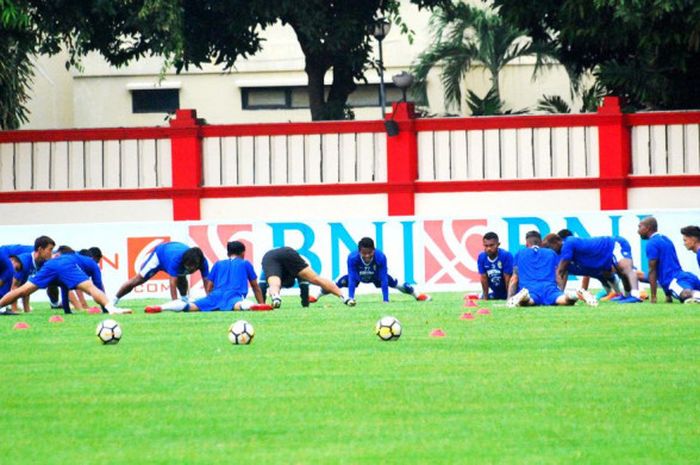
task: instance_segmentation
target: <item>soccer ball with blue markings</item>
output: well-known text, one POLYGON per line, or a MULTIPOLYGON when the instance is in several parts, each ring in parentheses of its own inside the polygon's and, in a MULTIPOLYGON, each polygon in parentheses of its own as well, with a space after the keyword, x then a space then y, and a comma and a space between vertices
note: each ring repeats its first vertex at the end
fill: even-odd
POLYGON ((228 333, 228 337, 231 343, 235 345, 246 345, 251 343, 255 335, 255 330, 253 326, 248 322, 244 320, 238 320, 229 327, 228 333))
POLYGON ((116 321, 111 319, 106 319, 108 320, 104 320, 97 325, 96 334, 101 343, 107 345, 112 345, 117 344, 120 340, 122 336, 122 330, 120 325, 116 321))
POLYGON ((398 340, 402 333, 402 328, 400 322, 395 317, 391 316, 384 316, 376 323, 375 328, 375 333, 381 340, 386 341, 398 340))

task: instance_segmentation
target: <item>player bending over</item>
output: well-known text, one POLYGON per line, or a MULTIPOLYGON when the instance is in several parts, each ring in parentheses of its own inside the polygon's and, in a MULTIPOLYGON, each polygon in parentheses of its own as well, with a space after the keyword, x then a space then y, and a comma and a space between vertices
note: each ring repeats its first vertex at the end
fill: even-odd
POLYGON ((550 305, 573 305, 578 299, 577 294, 564 292, 558 287, 556 272, 559 257, 553 250, 541 247, 542 240, 539 231, 529 231, 526 235, 526 247, 517 252, 514 258, 513 274, 509 285, 507 306, 511 308, 518 306, 550 305))
POLYGON ((205 284, 209 287, 207 296, 190 303, 182 299, 177 299, 160 306, 149 306, 145 308, 145 313, 158 313, 164 310, 177 312, 212 311, 219 310, 223 311, 238 310, 268 310, 273 307, 266 305, 260 288, 257 282, 257 276, 251 263, 245 259, 245 245, 238 241, 227 242, 228 259, 220 260, 215 263, 209 274, 209 281, 205 284), (249 284, 253 291, 257 302, 257 305, 246 299, 249 284))
POLYGON ((10 292, 0 299, 0 308, 15 301, 20 297, 28 296, 40 288, 45 289, 51 284, 56 283, 69 289, 78 289, 90 295, 102 308, 107 313, 113 314, 124 313, 131 313, 130 309, 119 309, 109 302, 105 295, 89 278, 80 267, 79 255, 73 253, 59 256, 45 262, 39 271, 34 275, 28 278, 27 282, 18 288, 10 292))
MULTIPOLYGON (((29 277, 35 274, 40 269, 44 262, 52 258, 54 246, 56 245, 54 240, 47 236, 40 236, 35 239, 33 252, 21 253, 17 257, 22 264, 21 270, 17 271, 14 277, 13 288, 17 288, 26 283, 29 277)), ((24 312, 30 312, 31 310, 29 294, 26 294, 22 299, 24 312)), ((13 310, 16 310, 16 303, 13 303, 13 310)))
POLYGON ((505 300, 507 297, 507 293, 510 280, 513 273, 513 257, 511 253, 501 248, 498 235, 494 232, 487 232, 483 238, 483 242, 484 252, 480 253, 477 260, 478 271, 481 279, 482 295, 482 300, 505 300))
MULTIPOLYGON (((347 259, 348 274, 343 276, 336 281, 338 288, 349 288, 349 298, 354 304, 355 290, 360 283, 370 283, 381 289, 384 302, 389 302, 389 288, 394 288, 401 292, 412 296, 419 301, 430 301, 430 296, 423 294, 416 294, 414 287, 407 283, 399 285, 397 279, 388 274, 387 256, 380 250, 375 248, 374 240, 365 236, 359 241, 357 250, 350 253, 347 259)), ((319 294, 309 300, 313 302, 329 292, 322 290, 319 294)))
POLYGON ((700 227, 696 226, 687 226, 682 228, 680 232, 681 232, 684 245, 686 249, 696 254, 698 266, 700 269, 700 227))
POLYGON ((681 268, 674 245, 669 238, 659 233, 657 220, 653 217, 647 217, 640 221, 638 228, 638 233, 642 239, 648 239, 646 246, 646 253, 648 261, 648 279, 650 286, 650 303, 656 303, 658 286, 661 285, 666 295, 667 302, 671 302, 673 297, 684 303, 700 303, 700 279, 695 275, 685 271, 681 268))
MULTIPOLYGON (((264 284, 263 295, 269 290, 273 308, 279 308, 282 304, 280 293, 282 287, 289 288, 293 287, 297 278, 300 283, 311 283, 319 286, 327 293, 335 295, 345 304, 351 306, 355 304, 354 300, 345 298, 336 284, 325 278, 318 276, 297 251, 289 247, 281 247, 268 251, 262 258, 262 271, 260 279, 264 284)), ((308 306, 308 284, 305 285, 306 290, 302 289, 302 306, 308 306)))
MULTIPOLYGON (((123 284, 113 300, 113 304, 117 305, 119 300, 130 292, 136 287, 151 279, 157 272, 164 271, 173 278, 177 278, 177 287, 181 296, 187 300, 188 286, 187 275, 191 274, 198 270, 200 271, 206 291, 209 272, 209 265, 201 250, 197 247, 191 247, 179 242, 167 242, 156 246, 143 264, 138 274, 123 284)), ((177 295, 171 286, 171 295, 174 301, 177 295)))

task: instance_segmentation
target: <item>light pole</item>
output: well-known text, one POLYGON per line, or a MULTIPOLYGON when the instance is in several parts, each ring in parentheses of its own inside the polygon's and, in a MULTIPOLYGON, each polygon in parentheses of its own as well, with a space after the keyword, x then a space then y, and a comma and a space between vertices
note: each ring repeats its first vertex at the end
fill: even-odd
POLYGON ((375 23, 372 32, 372 34, 378 42, 379 50, 379 58, 378 65, 379 63, 380 86, 380 100, 382 119, 386 119, 386 100, 384 82, 384 73, 383 54, 382 43, 384 39, 388 34, 391 28, 391 24, 385 17, 380 17, 375 23))

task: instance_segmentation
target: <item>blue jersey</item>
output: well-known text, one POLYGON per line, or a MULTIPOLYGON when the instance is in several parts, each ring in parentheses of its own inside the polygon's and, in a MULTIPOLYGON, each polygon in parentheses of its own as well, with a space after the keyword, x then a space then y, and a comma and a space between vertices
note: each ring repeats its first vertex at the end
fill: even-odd
POLYGON ((33 253, 24 253, 17 256, 18 260, 22 263, 22 270, 15 272, 15 278, 20 285, 26 283, 29 277, 35 275, 41 266, 35 262, 33 257, 33 253))
POLYGON ((536 246, 520 249, 514 259, 514 264, 518 269, 519 288, 535 289, 546 284, 556 284, 556 271, 559 261, 559 257, 553 250, 536 246))
MULTIPOLYGON (((174 277, 187 275, 187 273, 182 264, 182 259, 183 255, 190 247, 185 244, 178 242, 167 242, 157 246, 154 250, 159 262, 159 268, 174 277)), ((208 261, 204 259, 199 269, 203 278, 208 278, 209 272, 208 261)))
POLYGON ((199 309, 203 311, 220 310, 232 310, 236 303, 244 299, 248 292, 249 282, 258 279, 251 263, 241 258, 231 258, 218 261, 214 265, 209 275, 209 280, 212 280, 214 286, 212 292, 206 297, 196 300, 196 304, 199 309))
POLYGON ((90 279, 80 266, 83 262, 77 257, 83 257, 77 254, 68 254, 58 256, 45 262, 37 273, 30 277, 28 281, 40 288, 45 288, 53 284, 64 286, 69 289, 74 289, 80 284, 90 279))
POLYGON ((375 249, 374 257, 369 263, 365 263, 358 250, 351 252, 347 259, 349 297, 354 299, 355 289, 359 283, 371 283, 379 281, 384 301, 388 301, 389 297, 389 282, 387 266, 387 259, 381 250, 375 249))
POLYGON ((18 256, 22 254, 28 253, 32 253, 34 250, 34 246, 15 244, 10 245, 0 246, 0 256, 3 255, 8 257, 11 256, 18 256))
POLYGON ((565 260, 574 262, 581 268, 592 270, 608 270, 613 264, 613 251, 615 244, 615 238, 608 236, 589 238, 572 237, 565 238, 562 246, 561 253, 561 260, 565 260))
MULTIPOLYGON (((81 271, 89 278, 90 278, 95 286, 99 289, 104 292, 104 286, 101 274, 101 270, 96 262, 90 257, 78 254, 66 254, 69 255, 74 255, 76 263, 81 271)), ((59 284, 61 292, 61 300, 64 310, 68 313, 70 313, 70 301, 68 296, 69 288, 65 285, 60 283, 60 280, 55 280, 53 284, 59 284)))
POLYGON ((6 257, 0 257, 0 297, 1 297, 10 291, 14 275, 14 267, 10 259, 6 257))
POLYGON ((659 233, 655 233, 647 242, 646 247, 646 252, 648 260, 657 260, 657 282, 665 289, 667 289, 672 280, 683 271, 680 265, 677 255, 675 247, 669 238, 659 233))
POLYGON ((499 248, 497 256, 492 261, 484 251, 478 256, 477 263, 479 274, 488 276, 488 284, 493 293, 493 298, 498 299, 507 299, 507 292, 504 274, 512 275, 513 271, 513 257, 511 253, 505 250, 499 248))

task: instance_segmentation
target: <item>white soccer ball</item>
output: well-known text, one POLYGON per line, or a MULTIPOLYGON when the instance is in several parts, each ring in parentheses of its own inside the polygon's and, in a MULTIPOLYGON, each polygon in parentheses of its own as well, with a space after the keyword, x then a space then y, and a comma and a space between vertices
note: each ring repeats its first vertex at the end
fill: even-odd
POLYGON ((228 337, 231 343, 237 345, 245 345, 251 343, 255 335, 255 330, 253 326, 248 322, 244 320, 238 320, 229 327, 228 333, 228 337))
POLYGON ((378 320, 375 326, 375 333, 381 340, 386 341, 396 340, 400 337, 402 332, 402 328, 400 322, 395 317, 391 316, 386 316, 378 320))
POLYGON ((115 344, 119 342, 122 336, 122 330, 120 326, 116 321, 111 319, 106 319, 108 320, 104 320, 98 324, 96 330, 96 334, 101 343, 108 345, 115 344))

